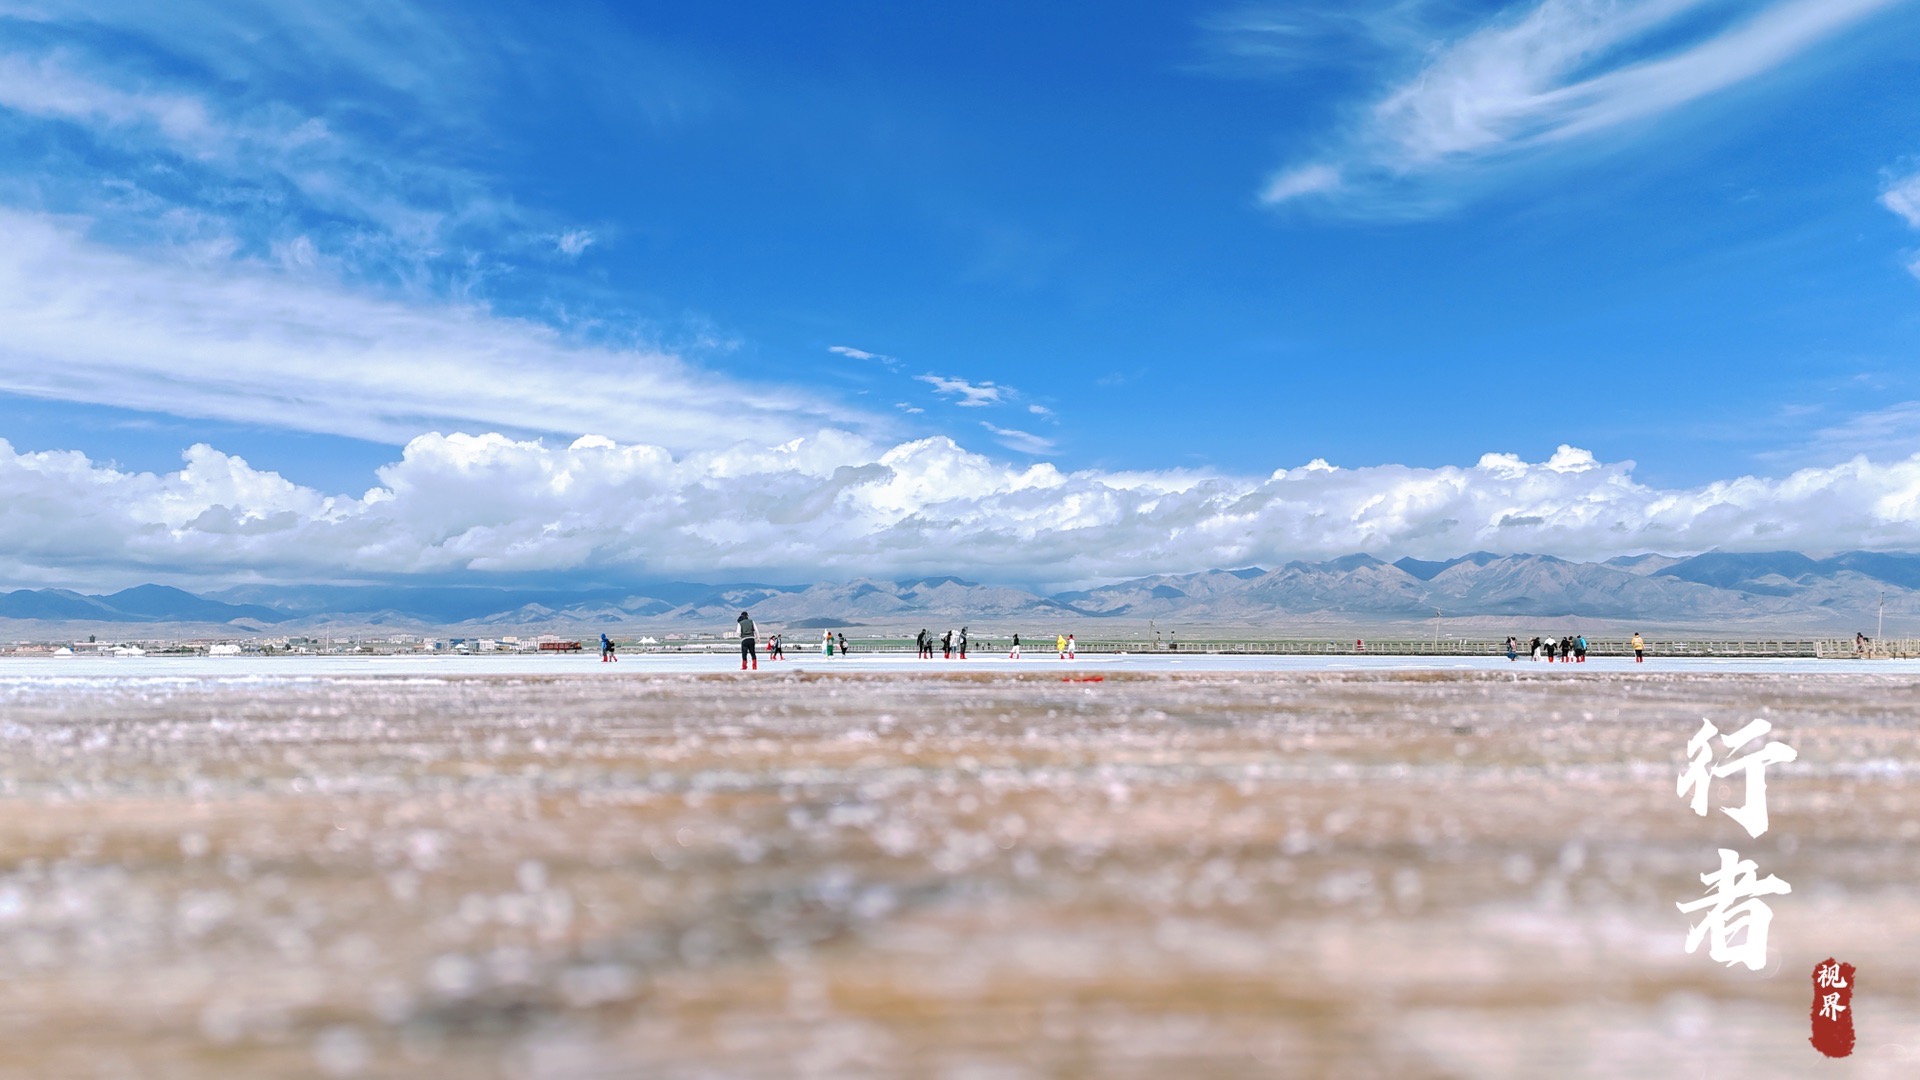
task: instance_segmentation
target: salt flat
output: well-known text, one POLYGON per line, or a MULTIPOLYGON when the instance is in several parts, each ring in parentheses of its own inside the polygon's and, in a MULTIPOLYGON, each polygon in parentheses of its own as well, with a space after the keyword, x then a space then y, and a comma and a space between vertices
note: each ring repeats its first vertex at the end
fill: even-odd
MULTIPOLYGON (((745 677, 722 657, 210 658, 7 660, 0 678, 0 1076, 1393 1076, 1911 1076, 1920 1066, 1920 675, 1911 664, 1750 660, 1546 665, 1497 659, 1137 657, 930 662, 860 656, 772 663, 745 677), (1707 716, 1726 729, 1765 716, 1800 758, 1770 771, 1771 830, 1755 841, 1718 811, 1696 818, 1674 792, 1685 743, 1707 716), (1758 974, 1685 953, 1680 901, 1698 898, 1718 847, 1733 847, 1794 887, 1772 904, 1770 963, 1758 974), (1836 1066, 1807 1047, 1810 969, 1829 955, 1858 964, 1859 1052, 1836 1066)), ((1715 807, 1741 801, 1728 780, 1714 785, 1715 807)))
MULTIPOLYGON (((903 654, 861 654, 829 658, 807 653, 779 662, 764 661, 756 674, 766 678, 788 671, 938 675, 990 672, 1035 674, 1150 672, 1380 672, 1430 671, 1539 673, 1552 676, 1600 673, 1663 675, 1678 673, 1808 674, 1891 674, 1920 676, 1920 659, 1836 660, 1750 657, 1690 658, 1656 656, 1639 665, 1628 658, 1596 657, 1581 665, 1507 659, 1503 656, 1231 655, 1197 653, 1089 654, 1067 662, 1030 649, 1022 660, 1010 660, 1003 654, 974 654, 966 660, 922 660, 903 654)), ((739 673, 739 660, 734 653, 639 653, 622 655, 617 663, 602 663, 596 654, 550 655, 526 654, 472 655, 407 654, 390 656, 274 656, 0 657, 0 681, 22 678, 242 677, 538 675, 564 674, 603 678, 660 673, 739 673)))

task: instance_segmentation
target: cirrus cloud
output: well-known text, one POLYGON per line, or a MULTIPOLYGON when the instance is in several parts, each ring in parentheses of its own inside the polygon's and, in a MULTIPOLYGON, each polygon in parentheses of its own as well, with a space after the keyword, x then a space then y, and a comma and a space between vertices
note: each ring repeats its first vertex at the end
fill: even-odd
POLYGON ((1902 0, 1768 0, 1746 5, 1726 5, 1714 0, 1539 0, 1502 13, 1462 36, 1424 50, 1417 73, 1380 95, 1335 139, 1329 152, 1275 173, 1263 187, 1261 200, 1271 205, 1311 199, 1330 200, 1360 212, 1419 213, 1444 204, 1418 183, 1500 164, 1589 137, 1641 124, 1771 72, 1823 42, 1902 0))
POLYGON ((0 210, 0 392, 350 436, 398 445, 427 428, 472 426, 569 435, 589 431, 680 448, 729 444, 748 431, 786 439, 829 425, 858 427, 872 420, 802 391, 744 385, 658 349, 605 347, 573 341, 542 324, 499 316, 474 305, 408 303, 227 258, 208 266, 115 250, 87 240, 78 223, 0 210))
MULTIPOLYGON (((1879 201, 1884 207, 1898 216, 1910 227, 1920 229, 1920 172, 1914 172, 1887 179, 1879 201)), ((1920 257, 1912 257, 1908 264, 1909 272, 1920 278, 1920 257)))
POLYGON ((951 378, 930 374, 915 376, 918 381, 926 383, 933 387, 935 393, 953 400, 959 407, 983 407, 1002 403, 1012 394, 1009 390, 990 381, 976 383, 960 378, 951 378))

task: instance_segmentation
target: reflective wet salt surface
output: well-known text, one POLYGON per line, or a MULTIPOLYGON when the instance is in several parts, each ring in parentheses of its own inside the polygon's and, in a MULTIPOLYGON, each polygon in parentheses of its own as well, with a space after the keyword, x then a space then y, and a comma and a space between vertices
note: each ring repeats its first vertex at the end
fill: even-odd
MULTIPOLYGON (((634 669, 617 674, 338 674, 236 677, 0 674, 0 1075, 15 1076, 1674 1076, 1910 1076, 1920 1069, 1920 679, 1904 673, 1677 674, 1597 670, 1144 672, 947 674, 764 672, 756 679, 634 669), (1756 841, 1720 813, 1695 818, 1674 791, 1685 742, 1706 715, 1728 730, 1761 715, 1800 757, 1770 772, 1771 831, 1756 841), (1756 974, 1685 953, 1678 901, 1698 898, 1718 847, 1733 847, 1794 887, 1772 901, 1772 968, 1756 974), (1807 1046, 1811 967, 1831 955, 1858 965, 1856 1056, 1830 1064, 1807 1046)), ((1741 791, 1718 782, 1714 806, 1739 804, 1741 791)))

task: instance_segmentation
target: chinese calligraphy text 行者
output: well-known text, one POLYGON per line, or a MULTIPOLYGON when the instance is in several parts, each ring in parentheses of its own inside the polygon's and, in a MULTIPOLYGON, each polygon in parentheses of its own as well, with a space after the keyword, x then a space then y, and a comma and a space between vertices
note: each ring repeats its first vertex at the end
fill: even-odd
MULTIPOLYGON (((1773 912, 1762 897, 1790 893, 1791 885, 1771 874, 1762 877, 1754 860, 1742 858, 1735 849, 1719 848, 1719 868, 1699 876, 1708 893, 1703 898, 1675 904, 1683 914, 1702 913, 1687 935, 1686 950, 1691 954, 1706 940, 1711 959, 1728 965, 1741 964, 1756 972, 1766 965, 1767 935, 1773 912)), ((1729 734, 1723 734, 1705 718, 1700 729, 1686 744, 1687 764, 1678 778, 1677 792, 1699 817, 1707 814, 1711 781, 1741 775, 1744 779, 1744 803, 1737 807, 1723 807, 1721 811, 1744 828, 1750 837, 1757 838, 1768 829, 1765 768, 1796 760, 1797 752, 1784 743, 1768 741, 1743 754, 1734 754, 1768 734, 1772 728, 1766 720, 1757 719, 1729 734), (1729 755, 1716 765, 1713 743, 1716 737, 1729 755)))

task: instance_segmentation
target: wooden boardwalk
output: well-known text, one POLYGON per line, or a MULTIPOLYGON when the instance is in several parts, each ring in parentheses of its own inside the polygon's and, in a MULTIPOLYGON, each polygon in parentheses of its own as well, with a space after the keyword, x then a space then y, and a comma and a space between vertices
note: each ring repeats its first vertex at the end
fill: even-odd
MULTIPOLYGON (((1183 641, 1176 648, 1139 640, 1100 638, 1077 641, 1077 653, 1088 655, 1165 655, 1334 656, 1338 655, 1423 656, 1482 656, 1505 655, 1504 639, 1279 639, 1215 639, 1183 641)), ((1662 639, 1647 637, 1648 656, 1708 658, 1715 657, 1859 659, 1920 657, 1920 639, 1873 642, 1863 653, 1850 638, 1717 639, 1711 638, 1662 639)), ((738 646, 732 640, 664 643, 656 646, 621 645, 623 652, 733 652, 738 646)), ((849 637, 852 654, 911 654, 915 649, 910 639, 861 639, 849 637)), ((1632 648, 1626 638, 1589 638, 1588 654, 1599 657, 1631 656, 1632 648)), ((968 649, 972 655, 988 656, 1007 651, 1007 640, 997 638, 972 640, 968 649)), ((1023 644, 1026 655, 1037 657, 1054 653, 1054 639, 1036 636, 1023 644)), ((788 641, 785 648, 796 653, 818 651, 819 641, 788 641)), ((1523 656, 1528 642, 1522 641, 1523 656)))

